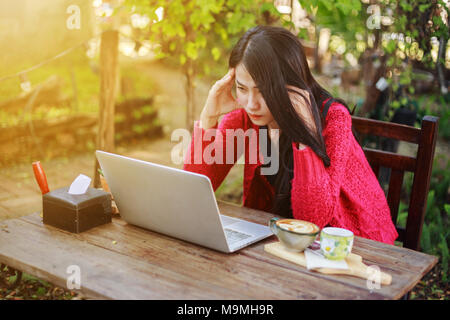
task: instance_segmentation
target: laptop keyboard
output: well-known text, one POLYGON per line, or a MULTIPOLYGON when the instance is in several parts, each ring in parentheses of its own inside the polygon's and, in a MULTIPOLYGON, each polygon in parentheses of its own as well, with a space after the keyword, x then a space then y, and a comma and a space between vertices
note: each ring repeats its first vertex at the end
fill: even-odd
POLYGON ((223 227, 226 227, 232 224, 240 221, 238 219, 223 215, 220 215, 220 217, 223 227))
POLYGON ((224 228, 225 233, 227 240, 229 244, 232 244, 237 242, 251 237, 251 235, 240 232, 226 228, 224 228))

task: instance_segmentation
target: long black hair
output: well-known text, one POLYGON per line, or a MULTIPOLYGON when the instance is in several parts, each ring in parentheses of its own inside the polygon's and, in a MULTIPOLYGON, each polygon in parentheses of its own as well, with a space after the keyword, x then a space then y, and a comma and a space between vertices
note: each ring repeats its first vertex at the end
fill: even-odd
POLYGON ((264 99, 274 119, 282 131, 279 140, 280 169, 275 182, 275 198, 274 205, 271 211, 282 216, 292 216, 290 199, 291 193, 291 181, 293 177, 293 159, 292 142, 299 142, 310 147, 323 162, 327 168, 330 164, 330 159, 327 153, 322 131, 324 123, 321 113, 320 107, 326 98, 332 98, 331 94, 317 83, 309 69, 304 49, 299 39, 289 31, 281 27, 265 26, 257 26, 247 31, 237 43, 231 53, 229 60, 229 67, 233 68, 242 63, 253 79, 264 99), (309 127, 304 119, 298 115, 291 102, 288 92, 300 95, 306 102, 315 124, 315 129, 309 127), (307 91, 310 97, 305 97, 300 90, 287 89, 289 85, 307 91))

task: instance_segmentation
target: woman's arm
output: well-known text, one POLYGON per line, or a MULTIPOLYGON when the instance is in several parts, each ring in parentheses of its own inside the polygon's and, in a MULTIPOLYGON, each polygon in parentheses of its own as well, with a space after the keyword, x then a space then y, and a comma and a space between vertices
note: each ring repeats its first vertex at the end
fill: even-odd
POLYGON ((226 138, 226 133, 227 129, 243 128, 244 124, 243 109, 238 109, 238 105, 233 96, 231 91, 235 77, 235 71, 232 67, 224 77, 214 83, 210 90, 204 107, 200 116, 200 121, 195 121, 192 140, 185 157, 184 165, 183 169, 189 171, 206 175, 210 178, 214 191, 218 188, 238 158, 235 157, 230 160, 226 153, 235 152, 236 148, 235 143, 227 147, 226 138), (219 116, 225 115, 220 124, 218 124, 219 116))
POLYGON ((237 147, 237 141, 233 138, 231 142, 227 144, 226 132, 233 132, 238 129, 246 130, 245 125, 245 113, 243 109, 237 109, 224 116, 220 124, 215 124, 212 128, 205 129, 200 126, 200 121, 196 121, 194 124, 193 136, 185 157, 183 169, 189 171, 205 175, 210 178, 214 191, 219 187, 234 164, 241 155, 243 150, 237 147))
POLYGON ((294 218, 311 221, 316 224, 321 228, 329 224, 333 216, 335 206, 339 198, 340 187, 344 178, 345 169, 352 146, 353 135, 351 129, 351 117, 348 111, 344 106, 338 104, 331 107, 328 113, 327 120, 327 125, 323 133, 325 141, 327 153, 330 158, 330 166, 326 169, 323 162, 313 151, 310 147, 299 150, 293 143, 294 171, 294 177, 292 183, 291 199, 293 214, 294 218))

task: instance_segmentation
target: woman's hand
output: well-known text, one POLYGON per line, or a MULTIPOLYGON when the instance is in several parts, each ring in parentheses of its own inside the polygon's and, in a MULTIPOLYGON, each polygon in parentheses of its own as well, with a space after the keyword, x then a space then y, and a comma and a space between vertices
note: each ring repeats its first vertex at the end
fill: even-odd
POLYGON ((238 104, 233 96, 231 91, 234 83, 235 75, 235 69, 232 67, 224 77, 219 80, 212 86, 210 90, 204 107, 201 114, 200 119, 200 126, 205 129, 207 129, 213 126, 217 123, 219 117, 234 110, 238 108, 238 104))
MULTIPOLYGON (((287 88, 298 93, 287 91, 290 98, 291 102, 299 117, 303 119, 311 131, 316 132, 316 125, 314 119, 312 115, 311 108, 310 96, 308 91, 292 86, 287 86, 287 88), (304 99, 299 93, 306 97, 304 99)), ((306 146, 298 142, 299 149, 304 149, 306 146)))

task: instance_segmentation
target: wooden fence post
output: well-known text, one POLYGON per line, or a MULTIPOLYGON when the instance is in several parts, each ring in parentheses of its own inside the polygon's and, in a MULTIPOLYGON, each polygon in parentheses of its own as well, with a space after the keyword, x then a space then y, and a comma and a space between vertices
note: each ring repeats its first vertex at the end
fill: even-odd
MULTIPOLYGON (((118 32, 115 30, 109 30, 102 33, 100 51, 100 88, 99 111, 99 118, 96 148, 107 152, 114 152, 114 124, 115 104, 117 89, 117 79, 119 71, 118 56, 118 32)), ((96 158, 95 160, 94 183, 94 187, 97 188, 101 187, 100 179, 98 171, 100 167, 96 158)))

